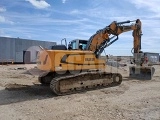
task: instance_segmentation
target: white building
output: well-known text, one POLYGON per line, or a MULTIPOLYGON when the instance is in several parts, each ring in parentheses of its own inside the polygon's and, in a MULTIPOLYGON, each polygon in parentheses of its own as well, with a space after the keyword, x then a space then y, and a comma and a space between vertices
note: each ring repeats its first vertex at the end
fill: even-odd
POLYGON ((56 42, 52 42, 44 41, 33 40, 17 38, 1 37, 0 38, 0 63, 9 62, 13 61, 15 63, 32 63, 36 62, 36 58, 37 54, 40 49, 39 45, 40 46, 42 46, 44 48, 50 48, 48 47, 56 45, 56 42))

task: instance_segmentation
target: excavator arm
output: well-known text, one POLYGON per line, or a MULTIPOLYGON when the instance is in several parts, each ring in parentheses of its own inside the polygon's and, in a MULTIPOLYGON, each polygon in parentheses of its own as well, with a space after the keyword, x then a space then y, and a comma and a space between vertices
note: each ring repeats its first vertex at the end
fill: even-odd
POLYGON ((118 36, 122 33, 127 32, 133 30, 134 43, 133 50, 134 48, 134 53, 139 53, 141 48, 141 38, 142 32, 141 27, 142 25, 140 20, 138 18, 136 21, 131 21, 117 22, 115 21, 110 24, 110 25, 105 27, 105 28, 98 30, 95 34, 91 36, 86 47, 86 50, 89 50, 94 52, 96 56, 96 57, 100 57, 98 56, 103 52, 104 48, 108 47, 109 46, 113 43, 118 40, 118 36), (132 23, 133 24, 131 24, 128 23, 132 23), (130 24, 129 25, 128 25, 126 24, 130 24), (136 22, 134 23, 132 22, 136 22))
POLYGON ((132 36, 133 34, 133 47, 132 52, 133 54, 134 64, 136 64, 136 66, 132 66, 128 69, 130 69, 130 77, 133 77, 139 79, 152 79, 152 77, 155 71, 154 67, 145 66, 143 65, 144 61, 144 55, 141 51, 141 47, 142 25, 140 19, 138 19, 134 21, 130 21, 118 22, 115 21, 110 24, 110 25, 105 27, 105 28, 98 30, 95 34, 91 36, 87 45, 86 49, 94 52, 95 56, 98 58, 105 48, 109 46, 113 43, 118 40, 118 36, 122 33, 130 31, 133 31, 132 36))

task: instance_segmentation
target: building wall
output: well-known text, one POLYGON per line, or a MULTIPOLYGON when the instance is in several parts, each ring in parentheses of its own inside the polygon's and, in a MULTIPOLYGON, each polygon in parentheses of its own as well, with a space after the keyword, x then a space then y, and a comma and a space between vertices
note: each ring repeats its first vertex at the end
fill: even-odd
POLYGON ((3 37, 2 41, 0 38, 0 60, 3 61, 6 59, 14 59, 15 49, 15 41, 14 40, 12 41, 8 38, 4 39, 3 37))
MULTIPOLYGON (((36 58, 37 52, 41 49, 37 46, 42 46, 44 48, 49 48, 49 46, 57 45, 56 44, 56 42, 50 42, 44 41, 32 40, 17 38, 0 37, 0 62, 2 62, 12 60, 15 62, 24 62, 24 55, 25 57, 24 51, 30 51, 30 61, 32 62, 36 62, 36 58)), ((26 57, 28 57, 27 55, 26 57)))

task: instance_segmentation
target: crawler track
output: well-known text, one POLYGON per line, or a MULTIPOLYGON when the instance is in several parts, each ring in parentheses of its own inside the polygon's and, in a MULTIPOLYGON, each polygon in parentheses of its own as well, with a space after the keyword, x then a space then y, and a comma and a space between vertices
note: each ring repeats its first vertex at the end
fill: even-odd
POLYGON ((63 77, 53 78, 51 82, 50 83, 50 87, 53 92, 58 95, 64 95, 76 93, 81 92, 85 90, 90 90, 102 88, 110 86, 115 86, 121 84, 122 80, 122 78, 121 74, 116 73, 98 72, 85 72, 80 74, 67 76, 63 77))

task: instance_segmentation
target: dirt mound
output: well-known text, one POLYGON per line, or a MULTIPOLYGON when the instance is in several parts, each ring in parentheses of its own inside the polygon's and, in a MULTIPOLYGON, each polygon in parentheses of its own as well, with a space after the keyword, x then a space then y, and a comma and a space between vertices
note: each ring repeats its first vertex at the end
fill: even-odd
POLYGON ((13 83, 15 84, 7 84, 5 85, 5 89, 10 91, 11 90, 18 90, 30 87, 29 85, 24 85, 13 83))
POLYGON ((44 71, 40 71, 39 69, 35 68, 31 68, 31 69, 24 71, 23 74, 33 75, 34 76, 38 76, 44 73, 44 71))

